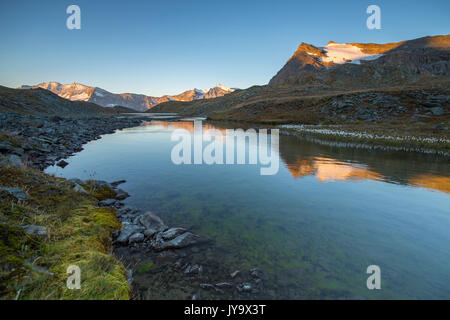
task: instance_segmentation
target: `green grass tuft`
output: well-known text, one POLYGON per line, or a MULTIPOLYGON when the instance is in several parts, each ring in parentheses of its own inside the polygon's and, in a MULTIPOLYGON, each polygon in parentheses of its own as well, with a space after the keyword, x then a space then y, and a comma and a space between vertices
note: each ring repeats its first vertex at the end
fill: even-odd
POLYGON ((21 188, 28 196, 28 201, 20 201, 2 194, 0 198, 0 299, 129 299, 131 290, 126 278, 126 269, 111 253, 112 232, 120 228, 120 223, 110 209, 93 206, 95 202, 103 198, 108 191, 104 190, 87 195, 76 192, 65 181, 32 169, 22 169, 10 167, 0 167, 0 186, 21 188), (81 290, 71 290, 66 287, 67 275, 66 270, 69 265, 78 265, 81 270, 81 290), (33 224, 45 227, 49 237, 42 237, 26 235, 20 226, 27 224, 33 224))

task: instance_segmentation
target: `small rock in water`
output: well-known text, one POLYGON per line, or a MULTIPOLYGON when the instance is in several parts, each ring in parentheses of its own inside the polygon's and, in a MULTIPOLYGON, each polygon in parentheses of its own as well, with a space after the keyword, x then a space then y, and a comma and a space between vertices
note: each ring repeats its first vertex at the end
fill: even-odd
POLYGON ((248 270, 250 271, 250 275, 255 278, 259 278, 261 276, 262 272, 259 268, 255 268, 248 270))
POLYGON ((156 241, 154 244, 154 248, 159 251, 165 250, 168 249, 177 249, 186 247, 195 244, 200 243, 201 239, 199 236, 194 234, 190 232, 186 232, 169 241, 156 241))
MULTIPOLYGON (((178 254, 172 251, 166 251, 159 253, 157 256, 157 260, 162 261, 172 261, 177 259, 178 258, 178 254)), ((178 265, 182 263, 181 262, 179 263, 174 263, 175 268, 180 266, 178 265)))
POLYGON ((125 183, 127 181, 125 180, 117 180, 119 181, 111 182, 110 185, 114 187, 114 188, 121 184, 125 183))
POLYGON ((219 288, 231 288, 232 286, 232 284, 227 282, 220 282, 222 283, 217 283, 215 286, 219 288))
POLYGON ((201 283, 200 286, 202 289, 207 289, 205 290, 214 289, 216 288, 211 284, 205 283, 201 283))
POLYGON ((62 168, 66 167, 69 163, 63 160, 62 160, 58 162, 57 165, 58 166, 62 168))
POLYGON ((116 194, 115 199, 120 200, 124 200, 130 196, 128 193, 121 189, 116 189, 116 194))
POLYGON ((230 274, 231 278, 235 278, 240 272, 241 271, 237 270, 235 271, 230 274))
POLYGON ((245 292, 251 292, 253 288, 251 285, 252 284, 247 283, 243 283, 243 284, 237 286, 238 291, 240 292, 244 291, 245 292))
POLYGON ((200 275, 203 271, 203 267, 196 264, 192 265, 193 266, 188 265, 185 270, 185 274, 196 274, 200 275))

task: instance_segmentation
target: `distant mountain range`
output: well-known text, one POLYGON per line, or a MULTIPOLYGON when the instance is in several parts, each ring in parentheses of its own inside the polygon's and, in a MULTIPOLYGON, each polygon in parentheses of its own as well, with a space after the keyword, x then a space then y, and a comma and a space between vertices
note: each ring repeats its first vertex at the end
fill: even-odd
POLYGON ((328 123, 337 123, 353 121, 383 121, 401 118, 401 121, 415 121, 419 118, 450 116, 450 35, 439 35, 392 43, 381 44, 369 43, 345 43, 341 44, 331 41, 322 47, 302 42, 292 56, 267 85, 238 90, 219 85, 207 90, 193 89, 177 95, 168 95, 157 97, 129 93, 115 94, 97 87, 92 87, 76 83, 66 85, 55 82, 42 83, 35 86, 22 86, 21 89, 40 88, 53 92, 64 99, 89 102, 105 107, 120 106, 140 111, 163 112, 176 112, 182 115, 208 116, 212 119, 240 120, 273 122, 328 123))
POLYGON ((14 89, 0 86, 0 113, 4 112, 9 113, 32 114, 57 115, 62 116, 89 116, 116 114, 124 112, 132 112, 133 110, 127 108, 119 107, 106 108, 90 102, 84 101, 72 101, 61 97, 48 90, 37 88, 33 90, 14 89))
POLYGON ((105 107, 111 107, 120 106, 132 109, 138 111, 146 111, 151 108, 162 102, 171 101, 189 101, 201 99, 207 99, 222 96, 235 90, 218 83, 215 87, 208 89, 195 89, 189 90, 177 95, 165 95, 161 97, 156 97, 132 93, 127 93, 115 94, 98 87, 93 87, 77 83, 67 84, 63 84, 56 82, 45 82, 34 86, 24 85, 20 86, 19 89, 33 89, 40 88, 48 90, 63 98, 74 101, 84 101, 93 103, 105 107))

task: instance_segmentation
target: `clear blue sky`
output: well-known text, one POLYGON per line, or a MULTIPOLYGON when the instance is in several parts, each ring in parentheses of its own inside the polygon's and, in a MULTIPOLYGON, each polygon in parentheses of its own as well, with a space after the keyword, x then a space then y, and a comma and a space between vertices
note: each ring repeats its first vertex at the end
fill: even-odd
POLYGON ((275 73, 279 70, 302 41, 322 46, 330 40, 341 42, 390 42, 417 38, 427 35, 450 34, 450 0, 408 1, 346 0, 294 1, 244 1, 152 1, 101 1, 97 0, 11 1, 2 0, 0 4, 0 24, 1 36, 0 59, 0 84, 11 87, 48 81, 67 83, 77 82, 100 87, 116 93, 125 92, 142 93, 152 95, 175 94, 191 88, 208 88, 220 82, 231 87, 245 88, 257 84, 266 84, 275 73), (371 4, 379 5, 382 13, 382 30, 368 30, 366 26, 366 7, 371 4), (72 3, 81 7, 81 30, 67 30, 66 25, 66 9, 72 3))

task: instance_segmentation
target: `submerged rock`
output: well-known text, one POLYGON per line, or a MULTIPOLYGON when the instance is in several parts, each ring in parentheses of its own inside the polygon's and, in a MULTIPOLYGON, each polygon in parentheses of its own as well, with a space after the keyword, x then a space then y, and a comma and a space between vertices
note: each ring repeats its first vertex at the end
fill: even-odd
POLYGON ((215 289, 214 285, 206 283, 201 283, 200 286, 202 289, 206 289, 207 290, 211 289, 215 289))
POLYGON ((216 287, 219 288, 230 288, 234 285, 231 283, 226 282, 223 282, 215 284, 216 287))
POLYGON ((203 271, 203 267, 198 265, 199 264, 196 264, 192 265, 187 265, 184 272, 186 274, 190 274, 188 275, 194 274, 201 275, 203 271))
POLYGON ((177 249, 186 247, 192 245, 196 244, 202 241, 201 237, 190 232, 186 232, 168 241, 158 240, 160 241, 154 241, 153 246, 155 250, 160 251, 168 249, 177 249))
POLYGON ((254 268, 249 270, 251 276, 255 278, 257 278, 261 277, 262 273, 262 270, 258 268, 254 268))
POLYGON ((165 241, 174 239, 176 237, 186 232, 187 231, 185 228, 181 228, 175 227, 173 228, 171 228, 166 231, 162 232, 157 236, 160 236, 165 241))

